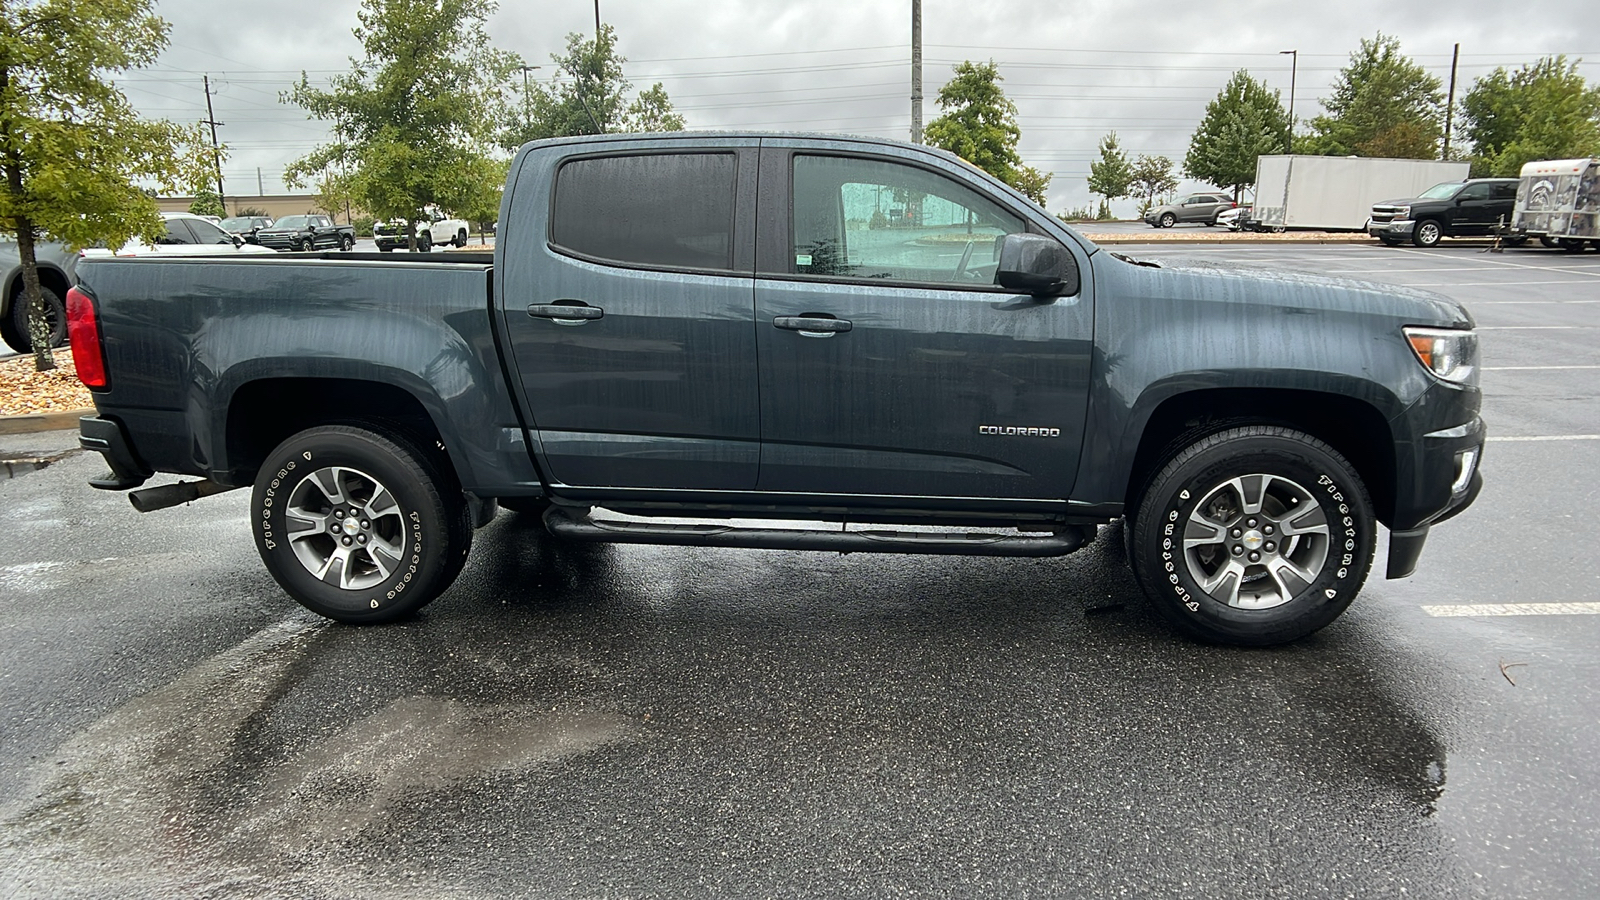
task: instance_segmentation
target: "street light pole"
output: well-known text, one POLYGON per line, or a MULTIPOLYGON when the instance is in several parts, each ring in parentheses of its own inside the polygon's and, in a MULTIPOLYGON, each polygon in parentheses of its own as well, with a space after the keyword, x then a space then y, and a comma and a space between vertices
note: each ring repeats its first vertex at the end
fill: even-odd
POLYGON ((911 113, 911 143, 922 143, 922 111, 923 97, 922 74, 922 51, 921 0, 912 0, 911 113))
POLYGON ((1291 55, 1291 84, 1289 108, 1288 112, 1291 120, 1291 139, 1295 128, 1294 108, 1297 71, 1297 58, 1298 50, 1292 50, 1280 51, 1280 55, 1291 55))

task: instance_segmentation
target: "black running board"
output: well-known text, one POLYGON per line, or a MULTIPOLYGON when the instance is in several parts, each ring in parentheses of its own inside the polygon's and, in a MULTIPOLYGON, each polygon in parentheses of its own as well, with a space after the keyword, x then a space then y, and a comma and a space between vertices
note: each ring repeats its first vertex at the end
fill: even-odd
POLYGON ((877 530, 837 531, 745 527, 716 524, 679 524, 596 519, 582 510, 553 506, 544 513, 543 522, 552 534, 567 539, 602 542, 760 549, 977 556, 1042 557, 1062 556, 1079 549, 1095 537, 1095 527, 1086 525, 1063 525, 1050 534, 946 533, 877 530))

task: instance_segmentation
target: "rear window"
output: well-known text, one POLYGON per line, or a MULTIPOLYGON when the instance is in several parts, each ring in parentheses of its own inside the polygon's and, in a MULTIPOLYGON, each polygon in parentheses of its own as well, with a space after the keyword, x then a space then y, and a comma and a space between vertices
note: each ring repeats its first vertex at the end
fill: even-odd
POLYGON ((565 163, 558 172, 550 240, 555 247, 588 257, 627 264, 707 270, 732 270, 736 159, 732 153, 665 153, 579 159, 565 163))

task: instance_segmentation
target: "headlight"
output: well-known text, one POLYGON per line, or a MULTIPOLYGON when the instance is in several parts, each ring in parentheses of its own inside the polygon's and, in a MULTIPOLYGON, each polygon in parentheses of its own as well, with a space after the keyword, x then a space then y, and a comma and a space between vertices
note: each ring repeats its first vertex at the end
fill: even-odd
POLYGON ((1411 214, 1411 208, 1408 206, 1395 207, 1394 215, 1394 219, 1399 220, 1409 219, 1411 214))
POLYGON ((1476 374, 1478 358, 1478 344, 1475 331, 1416 327, 1405 327, 1404 332, 1410 345, 1420 362, 1436 376, 1455 383, 1465 383, 1476 374))

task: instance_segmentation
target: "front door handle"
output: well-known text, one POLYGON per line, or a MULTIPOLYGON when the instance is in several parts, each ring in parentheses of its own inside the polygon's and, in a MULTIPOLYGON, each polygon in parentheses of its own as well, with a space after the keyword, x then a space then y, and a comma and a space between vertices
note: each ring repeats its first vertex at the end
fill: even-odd
POLYGON ((825 314, 807 314, 799 316, 780 316, 774 318, 773 323, 777 328, 799 332, 801 336, 817 338, 829 338, 839 333, 849 332, 852 328, 852 323, 848 320, 841 320, 825 314))
POLYGON ((586 305, 581 301, 558 301, 552 304, 540 304, 530 305, 527 309, 529 316, 552 319, 557 325, 581 325, 590 320, 603 318, 603 308, 586 305))

